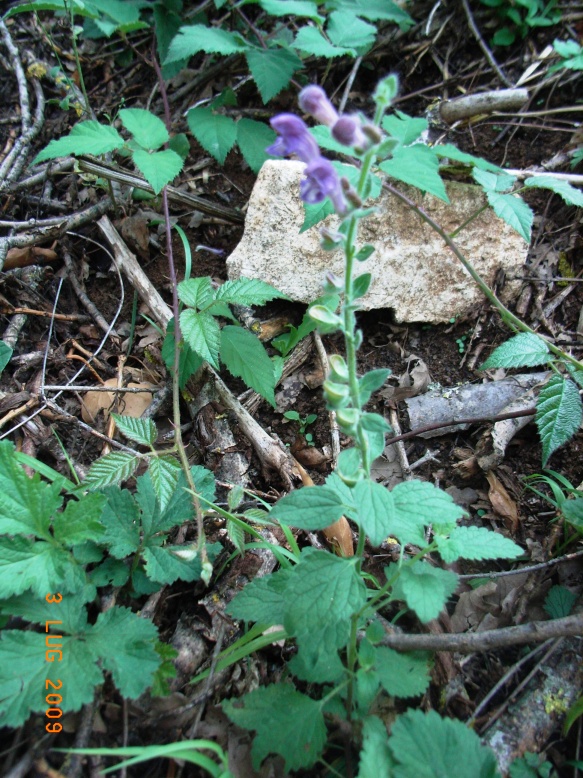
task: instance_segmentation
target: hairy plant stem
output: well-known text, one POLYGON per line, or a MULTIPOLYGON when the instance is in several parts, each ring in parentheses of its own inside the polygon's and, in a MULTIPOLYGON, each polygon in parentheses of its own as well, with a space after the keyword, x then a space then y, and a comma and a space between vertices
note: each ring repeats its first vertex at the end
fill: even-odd
MULTIPOLYGON (((170 216, 167 187, 162 189, 162 198, 166 235, 167 256, 172 294, 172 306, 174 321, 174 358, 172 376, 173 422, 175 437, 175 445, 189 488, 196 517, 197 529, 197 543, 196 550, 201 562, 201 578, 208 584, 213 569, 208 557, 206 549, 203 515, 181 433, 179 372, 181 332, 179 317, 179 305, 177 289, 178 284, 172 246, 172 228, 170 216)), ((171 129, 170 108, 166 89, 160 66, 153 51, 153 61, 164 106, 165 122, 169 133, 171 129)))
MULTIPOLYGON (((74 18, 74 14, 72 6, 67 0, 65 0, 65 7, 68 12, 70 22, 72 38, 72 44, 78 77, 85 104, 84 111, 88 116, 92 115, 88 96, 84 80, 80 59, 77 43, 77 36, 75 31, 74 18)), ((114 204, 116 200, 112 197, 114 204)))

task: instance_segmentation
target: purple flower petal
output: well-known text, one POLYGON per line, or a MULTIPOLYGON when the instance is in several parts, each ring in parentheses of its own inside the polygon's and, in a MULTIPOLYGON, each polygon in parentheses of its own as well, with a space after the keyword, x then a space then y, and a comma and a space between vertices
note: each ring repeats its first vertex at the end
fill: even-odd
POLYGON ((334 168, 328 160, 319 157, 308 164, 304 172, 307 177, 300 182, 300 194, 305 203, 314 204, 322 201, 328 196, 332 201, 337 212, 344 213, 346 209, 346 205, 339 178, 334 168))
POLYGON ((299 95, 299 104, 301 109, 307 113, 311 114, 319 123, 328 126, 332 126, 338 119, 338 114, 322 88, 316 85, 311 85, 303 88, 299 95))
POLYGON ((270 124, 279 135, 274 144, 266 149, 267 153, 276 156, 286 156, 294 154, 301 160, 308 163, 319 157, 320 152, 317 144, 303 121, 293 114, 283 114, 272 118, 270 124))

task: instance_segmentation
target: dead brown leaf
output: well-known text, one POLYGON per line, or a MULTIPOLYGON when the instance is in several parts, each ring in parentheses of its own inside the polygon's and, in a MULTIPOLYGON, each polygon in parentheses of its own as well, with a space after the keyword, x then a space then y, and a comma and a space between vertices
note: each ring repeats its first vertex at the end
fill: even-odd
POLYGON ((513 535, 518 529, 519 522, 517 505, 493 471, 491 471, 485 474, 490 486, 488 496, 493 509, 497 514, 503 518, 506 527, 513 535))
MULTIPOLYGON (((121 415, 139 418, 148 407, 152 401, 153 396, 150 392, 128 393, 102 392, 90 392, 85 393, 81 412, 82 418, 86 423, 93 424, 100 411, 104 410, 104 418, 107 419, 114 406, 115 395, 118 394, 118 408, 117 412, 121 415)), ((128 388, 157 388, 152 383, 145 381, 139 383, 133 382, 128 383, 128 388)), ((104 386, 117 387, 118 383, 117 377, 104 381, 104 386)))

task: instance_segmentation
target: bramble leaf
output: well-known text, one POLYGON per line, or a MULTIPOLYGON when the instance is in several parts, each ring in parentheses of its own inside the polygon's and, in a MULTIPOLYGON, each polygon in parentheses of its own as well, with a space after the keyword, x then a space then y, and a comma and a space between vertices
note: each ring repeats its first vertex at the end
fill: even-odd
POLYGON ((103 125, 96 121, 90 120, 76 124, 68 135, 51 141, 46 148, 38 153, 31 164, 37 164, 45 160, 72 154, 77 155, 89 154, 96 155, 104 154, 120 148, 124 145, 124 140, 114 127, 103 125))
POLYGON ((186 309, 180 315, 180 323, 184 337, 192 349, 203 359, 212 365, 215 369, 219 369, 219 356, 221 341, 220 327, 215 318, 207 313, 198 313, 191 309, 186 309))
POLYGON ((153 457, 150 462, 149 473, 154 491, 158 499, 161 511, 165 511, 172 498, 175 493, 181 470, 180 462, 173 456, 168 455, 164 456, 153 457))
POLYGON ((215 291, 212 285, 212 279, 209 276, 192 278, 181 282, 177 286, 179 299, 186 305, 197 309, 207 308, 215 298, 215 291))
POLYGON ((139 444, 146 446, 153 446, 157 437, 157 430, 154 422, 150 419, 144 419, 127 416, 122 416, 118 414, 111 414, 119 429, 125 437, 139 444))
POLYGON ((142 149, 138 149, 133 152, 132 157, 135 164, 139 169, 153 189, 155 194, 159 194, 163 188, 173 180, 181 171, 184 163, 182 157, 171 149, 167 149, 150 153, 142 149))
POLYGON ((84 487, 89 487, 95 489, 110 485, 119 483, 130 478, 136 469, 140 460, 139 458, 128 453, 117 451, 106 455, 95 461, 91 466, 83 483, 84 487))
POLYGON ((216 292, 215 299, 228 303, 246 306, 261 305, 273 299, 288 299, 286 295, 271 285, 261 280, 242 277, 237 279, 227 281, 219 287, 216 292))
POLYGON ((339 519, 343 512, 343 505, 342 500, 334 490, 323 486, 308 486, 291 492, 278 501, 273 507, 269 515, 271 519, 276 519, 285 524, 307 530, 314 530, 323 529, 339 519))
POLYGON ((519 234, 526 242, 530 242, 532 224, 534 219, 534 215, 530 207, 518 195, 508 194, 500 194, 490 191, 486 191, 487 198, 495 213, 519 234))
POLYGON ((432 147, 439 158, 448 158, 477 168, 486 171, 494 173, 503 173, 502 169, 495 165, 481 158, 462 151, 452 144, 442 144, 432 147))
POLYGON ((403 145, 407 146, 419 139, 422 134, 428 127, 428 121, 424 118, 415 118, 397 110, 394 114, 385 116, 382 122, 383 129, 392 137, 400 141, 403 145))
POLYGON ((181 27, 179 31, 170 44, 165 64, 188 58, 200 51, 225 55, 238 53, 246 50, 248 45, 240 35, 223 30, 199 24, 194 25, 181 27))
POLYGON ((439 161, 433 149, 421 144, 417 144, 410 146, 401 146, 395 149, 392 158, 379 163, 379 168, 391 177, 403 182, 414 186, 421 190, 432 194, 447 203, 449 202, 444 183, 439 174, 439 161))
POLYGON ((252 761, 254 770, 258 770, 263 760, 271 753, 277 753, 284 757, 284 772, 309 767, 315 763, 323 751, 326 740, 326 728, 320 703, 295 690, 290 684, 273 684, 266 687, 261 687, 237 699, 223 701, 222 707, 229 719, 239 726, 256 731, 252 746, 252 761))
POLYGON ((385 778, 391 775, 394 764, 388 744, 387 730, 385 724, 376 716, 367 716, 363 723, 363 746, 360 753, 359 771, 356 778, 385 778))
POLYGON ((363 17, 372 21, 383 20, 396 22, 404 31, 415 23, 408 13, 390 0, 328 0, 326 6, 330 8, 350 11, 354 14, 363 17))
POLYGON ((550 351, 544 340, 540 337, 532 333, 519 333, 495 349, 488 359, 484 362, 480 368, 482 370, 501 367, 511 367, 534 366, 548 363, 550 356, 550 351))
POLYGON ((510 559, 519 557, 524 553, 522 548, 509 539, 500 534, 482 527, 470 526, 462 526, 453 528, 449 537, 435 536, 439 552, 445 563, 449 564, 461 558, 472 560, 495 559, 510 559))
POLYGON ((500 778, 496 758, 491 750, 482 745, 477 734, 459 721, 441 717, 434 711, 424 712, 411 709, 397 718, 392 727, 389 744, 395 764, 394 773, 401 778, 438 778, 445 776, 454 775, 458 778, 500 778))
POLYGON ((583 207, 583 192, 576 188, 566 181, 548 176, 535 176, 524 180, 524 186, 532 188, 541 188, 548 189, 562 197, 566 204, 579 207, 583 207))
POLYGON ((377 30, 375 26, 363 21, 349 11, 339 10, 331 13, 328 17, 326 29, 328 36, 333 44, 337 46, 358 49, 361 54, 370 48, 374 42, 377 34, 377 30))
POLYGON ((565 500, 561 506, 561 511, 567 522, 576 528, 581 532, 583 532, 583 498, 576 498, 572 500, 565 500))
POLYGON ((147 110, 136 108, 132 109, 121 109, 119 112, 119 117, 123 125, 132 135, 135 140, 143 149, 150 150, 156 150, 169 141, 169 134, 163 121, 158 117, 147 110))
POLYGON ((0 537, 0 598, 5 598, 21 594, 30 589, 37 597, 41 598, 51 591, 59 591, 65 593, 76 591, 86 583, 84 570, 75 562, 70 552, 56 545, 43 541, 34 542, 28 538, 18 536, 13 538, 0 537))
POLYGON ((544 603, 544 609, 552 619, 562 618, 571 614, 574 605, 578 598, 576 594, 564 586, 560 585, 554 585, 549 591, 544 603))
POLYGON ((227 155, 232 149, 237 137, 237 125, 230 117, 215 113, 210 107, 197 107, 189 110, 187 116, 187 122, 191 131, 201 146, 221 164, 225 161, 227 155))
POLYGON ((146 573, 150 581, 166 585, 174 583, 178 579, 189 582, 200 579, 202 566, 199 558, 186 560, 177 555, 175 551, 184 551, 184 546, 167 546, 161 547, 152 545, 144 549, 143 555, 146 573))
POLYGON ((53 531, 55 539, 66 545, 72 545, 82 543, 88 540, 98 541, 102 538, 103 527, 100 521, 100 517, 106 500, 104 495, 97 493, 90 493, 77 500, 69 500, 63 512, 55 517, 53 521, 53 531))
POLYGON ((324 18, 317 13, 317 6, 310 0, 259 0, 259 5, 269 14, 273 16, 286 16, 290 15, 301 18, 302 17, 308 18, 315 22, 322 22, 324 18))
POLYGON ((288 85, 294 73, 302 67, 302 62, 294 52, 286 49, 248 49, 245 54, 250 72, 258 88, 264 104, 270 100, 288 85))
POLYGON ((554 374, 541 390, 537 403, 536 422, 542 443, 542 462, 545 467, 553 452, 573 437, 581 425, 583 410, 580 396, 576 385, 573 381, 554 374))
MULTIPOLYGON (((427 561, 419 560, 409 566, 403 566, 393 590, 393 596, 397 599, 404 599, 422 622, 426 623, 437 617, 444 607, 449 597, 456 591, 458 580, 456 573, 431 566, 427 561)), ((391 578, 393 565, 390 565, 387 571, 387 578, 391 578)))
POLYGON ((257 174, 265 161, 273 158, 264 151, 273 143, 276 137, 276 133, 265 123, 243 118, 237 124, 237 143, 244 158, 253 172, 257 174))
POLYGON ((351 47, 336 46, 331 43, 325 38, 321 32, 314 27, 308 26, 303 26, 297 33, 293 44, 294 48, 311 55, 328 59, 341 56, 350 55, 354 55, 354 51, 351 47))
POLYGON ((275 407, 275 398, 274 394, 275 384, 274 366, 258 337, 245 328, 228 325, 221 330, 221 341, 220 352, 222 361, 232 375, 242 378, 245 383, 256 391, 275 407))
POLYGON ((412 652, 406 653, 400 653, 392 649, 380 646, 375 648, 375 666, 382 686, 389 694, 395 697, 413 697, 423 694, 428 688, 430 681, 428 660, 426 655, 412 652))
POLYGON ((128 490, 115 487, 110 487, 105 491, 107 502, 100 517, 105 529, 102 542, 109 546, 109 551, 111 555, 119 559, 123 559, 137 550, 140 544, 139 508, 137 502, 128 490))

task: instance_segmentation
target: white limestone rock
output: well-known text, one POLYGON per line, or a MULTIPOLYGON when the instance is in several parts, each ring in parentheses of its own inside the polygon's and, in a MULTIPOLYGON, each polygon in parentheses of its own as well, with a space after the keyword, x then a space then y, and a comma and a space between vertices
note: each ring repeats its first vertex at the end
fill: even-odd
MULTIPOLYGON (((356 264, 355 273, 372 272, 373 281, 367 295, 360 300, 363 309, 392 308, 397 321, 442 323, 459 314, 465 314, 483 302, 483 295, 459 262, 437 234, 394 196, 384 192, 376 203, 379 211, 360 222, 359 245, 370 243, 377 249, 367 261, 356 264)), ((299 185, 304 167, 302 162, 269 160, 261 169, 249 201, 243 238, 226 262, 231 279, 242 276, 262 279, 285 293, 293 300, 309 303, 322 293, 322 283, 327 269, 341 276, 343 268, 342 251, 326 252, 321 249, 319 229, 323 224, 334 230, 339 222, 335 214, 300 235, 305 213, 299 195, 299 185)), ((488 207, 456 237, 457 244, 487 283, 492 285, 498 271, 503 269, 506 279, 502 297, 507 300, 518 294, 528 244, 488 207)), ((404 185, 399 187, 409 198, 422 205, 425 211, 449 234, 487 202, 482 190, 476 186, 452 182, 446 185, 451 205, 404 185)))

